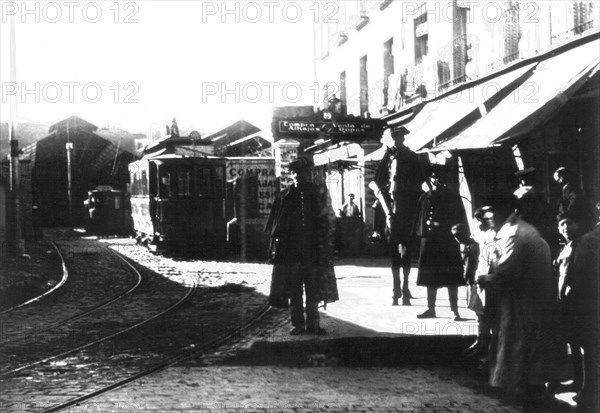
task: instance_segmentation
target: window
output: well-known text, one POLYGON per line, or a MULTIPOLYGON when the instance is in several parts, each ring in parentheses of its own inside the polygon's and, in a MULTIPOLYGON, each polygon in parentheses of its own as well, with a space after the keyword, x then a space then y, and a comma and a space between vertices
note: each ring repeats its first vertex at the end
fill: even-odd
POLYGON ((394 67, 393 44, 393 38, 384 43, 383 60, 383 67, 384 71, 383 76, 383 106, 388 106, 388 98, 389 80, 390 76, 394 73, 394 67))
MULTIPOLYGON (((456 17, 454 21, 453 29, 454 39, 452 48, 453 52, 453 84, 464 82, 466 79, 466 65, 469 59, 468 55, 467 36, 466 26, 468 9, 460 7, 455 7, 456 17)), ((517 49, 518 47, 518 41, 517 43, 517 49)))
POLYGON ((177 173, 177 190, 178 196, 192 196, 191 183, 191 172, 189 168, 183 167, 179 167, 177 173))
POLYGON ((518 3, 515 3, 503 12, 504 20, 504 57, 503 59, 505 64, 518 59, 519 55, 519 43, 521 36, 520 15, 519 17, 520 7, 518 3))
POLYGON ((415 64, 419 65, 422 61, 424 56, 428 55, 428 28, 427 13, 425 12, 419 16, 414 19, 414 40, 415 48, 414 52, 415 60, 415 64))
POLYGON ((217 166, 200 166, 196 168, 196 188, 198 197, 209 196, 223 196, 224 176, 224 168, 217 166))
POLYGON ((597 7, 598 5, 591 2, 580 2, 573 2, 574 34, 580 34, 593 27, 598 24, 594 21, 594 7, 597 7))
POLYGON ((175 192, 173 187, 175 184, 175 180, 173 179, 174 171, 170 168, 162 166, 159 169, 159 191, 158 196, 161 198, 172 198, 175 192))
POLYGON ((359 99, 360 105, 360 115, 363 116, 369 111, 369 99, 367 62, 367 57, 365 54, 360 60, 359 74, 360 88, 360 95, 359 99))

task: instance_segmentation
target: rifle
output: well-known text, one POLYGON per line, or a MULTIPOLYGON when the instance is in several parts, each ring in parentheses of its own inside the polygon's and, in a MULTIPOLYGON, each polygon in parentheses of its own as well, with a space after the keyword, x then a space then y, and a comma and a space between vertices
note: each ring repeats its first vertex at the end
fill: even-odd
POLYGON ((382 207, 385 214, 388 219, 391 217, 391 206, 388 199, 385 196, 375 181, 371 181, 368 185, 368 186, 374 193, 382 207))

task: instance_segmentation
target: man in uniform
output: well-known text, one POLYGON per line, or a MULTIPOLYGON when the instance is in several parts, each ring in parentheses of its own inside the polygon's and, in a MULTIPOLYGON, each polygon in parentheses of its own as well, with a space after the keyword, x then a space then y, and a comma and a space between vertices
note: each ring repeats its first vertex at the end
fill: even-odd
POLYGON ((314 185, 312 177, 312 164, 309 159, 303 157, 291 162, 289 168, 293 182, 275 201, 266 228, 271 236, 271 257, 274 264, 273 269, 270 296, 270 304, 276 307, 287 307, 289 302, 291 309, 292 335, 298 335, 307 332, 319 335, 325 334, 325 330, 320 327, 318 305, 320 301, 329 302, 337 301, 338 297, 337 288, 333 265, 333 244, 335 233, 335 216, 326 187, 314 185), (303 302, 303 292, 306 296, 306 317, 303 302))
POLYGON ((388 174, 389 178, 389 197, 391 201, 390 215, 388 219, 387 226, 391 251, 391 268, 393 279, 393 305, 398 305, 398 299, 402 298, 403 305, 410 305, 411 294, 408 285, 409 276, 411 268, 411 258, 414 241, 413 228, 418 200, 422 192, 421 186, 425 179, 421 165, 416 154, 404 145, 405 137, 410 132, 403 126, 392 131, 386 130, 381 141, 388 146, 375 180, 379 186, 387 185, 383 181, 388 174), (400 274, 400 268, 402 268, 404 285, 401 289, 400 274))

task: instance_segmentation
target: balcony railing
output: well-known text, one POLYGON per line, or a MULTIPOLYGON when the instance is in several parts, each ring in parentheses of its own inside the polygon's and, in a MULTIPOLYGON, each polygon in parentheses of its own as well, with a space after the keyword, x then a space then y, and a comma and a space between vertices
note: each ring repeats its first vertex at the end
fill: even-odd
POLYGON ((472 59, 469 52, 471 45, 470 36, 465 34, 457 37, 453 41, 442 47, 438 51, 438 55, 439 59, 437 63, 438 86, 438 90, 442 91, 454 85, 467 81, 466 70, 466 64, 472 59))
POLYGON ((561 43, 562 42, 570 39, 592 28, 597 27, 597 20, 590 20, 580 25, 576 26, 571 29, 555 34, 551 36, 551 44, 561 43))
POLYGON ((551 44, 561 43, 585 32, 590 29, 598 27, 598 19, 599 15, 598 10, 599 4, 592 2, 573 1, 571 11, 565 16, 561 16, 560 12, 557 17, 563 17, 564 20, 559 18, 557 21, 562 30, 551 30, 550 40, 551 44))

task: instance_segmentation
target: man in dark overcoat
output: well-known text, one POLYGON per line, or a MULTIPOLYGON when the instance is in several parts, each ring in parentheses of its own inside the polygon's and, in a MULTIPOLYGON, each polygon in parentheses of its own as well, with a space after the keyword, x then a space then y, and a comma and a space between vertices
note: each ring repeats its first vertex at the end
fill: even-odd
POLYGON ((333 246, 335 234, 335 216, 327 189, 324 185, 313 184, 311 162, 308 158, 303 157, 290 162, 289 169, 294 183, 282 192, 275 200, 266 228, 271 237, 271 258, 274 263, 270 295, 270 305, 277 307, 285 307, 289 305, 291 309, 292 335, 302 334, 306 331, 315 334, 324 334, 325 330, 320 327, 319 320, 318 304, 322 301, 326 303, 338 301, 338 294, 333 265, 333 246), (306 296, 306 316, 304 311, 303 292, 306 296))
POLYGON ((574 250, 572 264, 566 273, 571 290, 565 299, 570 310, 572 323, 576 326, 577 340, 583 349, 584 355, 584 381, 583 388, 577 396, 578 411, 585 412, 600 412, 600 394, 598 390, 600 383, 600 296, 600 231, 600 221, 592 231, 582 236, 578 245, 574 250))
POLYGON ((438 288, 447 286, 451 310, 455 316, 456 321, 461 320, 458 310, 458 286, 465 285, 465 281, 463 277, 463 264, 459 244, 454 240, 451 229, 454 224, 467 224, 466 216, 460 196, 438 181, 435 175, 435 170, 432 166, 429 172, 429 180, 431 189, 420 197, 417 209, 418 213, 415 228, 417 236, 421 238, 421 249, 418 266, 417 285, 427 286, 427 297, 428 309, 416 317, 421 318, 436 318, 435 306, 438 288))

